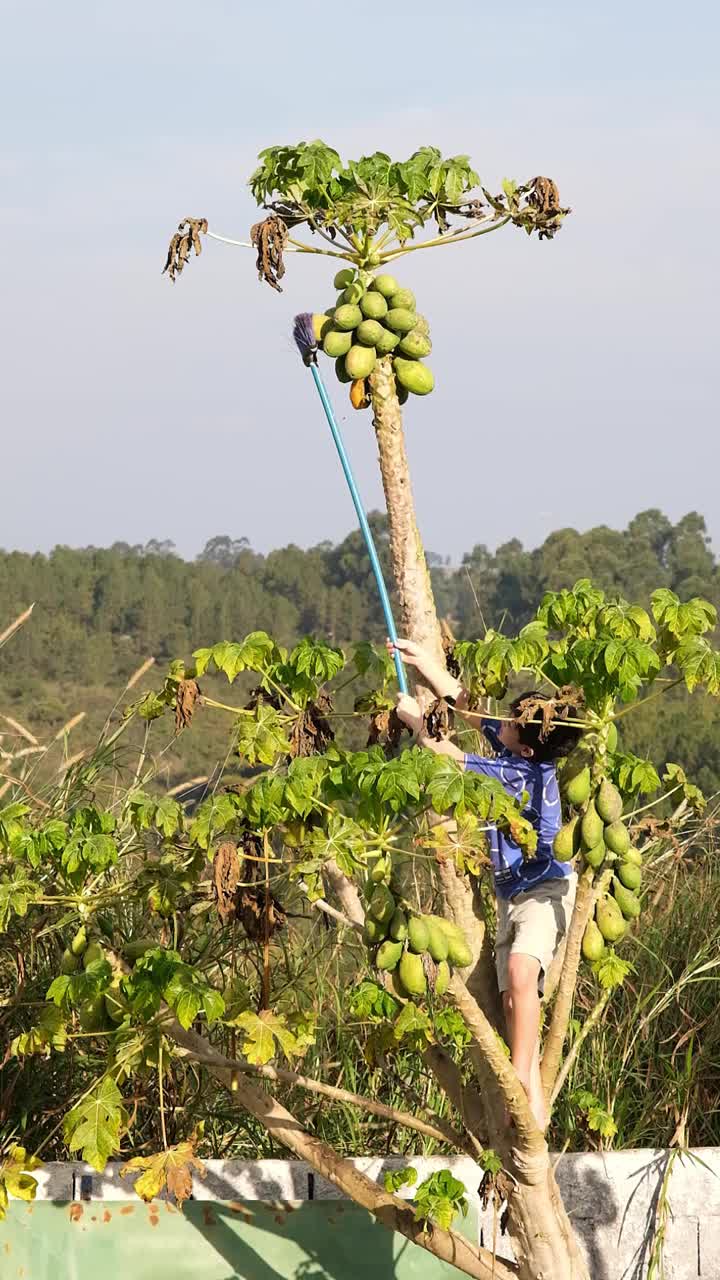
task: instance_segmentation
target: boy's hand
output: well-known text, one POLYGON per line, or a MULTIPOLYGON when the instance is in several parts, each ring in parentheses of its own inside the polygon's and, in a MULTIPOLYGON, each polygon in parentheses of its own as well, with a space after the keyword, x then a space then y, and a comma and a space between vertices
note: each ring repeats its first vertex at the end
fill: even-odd
POLYGON ((398 638, 395 644, 388 638, 385 644, 392 658, 397 650, 406 665, 418 667, 422 670, 426 666, 433 665, 433 658, 417 643, 408 639, 398 638))
POLYGON ((400 693, 397 697, 396 708, 397 713, 402 722, 407 725, 416 736, 422 732, 423 726, 423 715, 416 699, 409 695, 400 693))

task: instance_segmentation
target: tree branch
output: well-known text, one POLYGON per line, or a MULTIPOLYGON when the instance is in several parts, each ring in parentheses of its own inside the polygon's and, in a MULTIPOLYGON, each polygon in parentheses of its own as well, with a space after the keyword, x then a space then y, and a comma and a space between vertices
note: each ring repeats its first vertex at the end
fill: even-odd
POLYGON ((541 1066, 541 1077, 546 1099, 550 1099, 559 1067, 570 1018, 580 960, 583 935, 596 901, 609 882, 613 872, 609 871, 603 874, 597 885, 593 885, 592 877, 586 872, 580 876, 573 914, 567 935, 564 964, 553 1009, 550 1027, 546 1037, 541 1066))
POLYGON ((344 914, 353 925, 361 927, 364 925, 365 915, 357 888, 341 871, 336 862, 332 859, 324 864, 323 872, 340 903, 344 914))
POLYGON ((602 995, 585 1021, 559 1071, 550 1098, 550 1105, 553 1106, 577 1058, 583 1044, 600 1019, 610 999, 612 993, 609 989, 604 991, 602 995))

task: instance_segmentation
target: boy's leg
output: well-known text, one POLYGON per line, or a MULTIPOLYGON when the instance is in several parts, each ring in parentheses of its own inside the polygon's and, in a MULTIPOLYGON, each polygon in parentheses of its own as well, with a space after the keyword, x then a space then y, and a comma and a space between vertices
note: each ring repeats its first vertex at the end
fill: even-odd
POLYGON ((547 1122, 547 1114, 540 1074, 539 1052, 540 1000, 538 989, 541 965, 535 957, 512 951, 508 960, 508 989, 503 994, 503 998, 510 1041, 511 1060, 526 1091, 532 1112, 541 1131, 545 1129, 547 1122))

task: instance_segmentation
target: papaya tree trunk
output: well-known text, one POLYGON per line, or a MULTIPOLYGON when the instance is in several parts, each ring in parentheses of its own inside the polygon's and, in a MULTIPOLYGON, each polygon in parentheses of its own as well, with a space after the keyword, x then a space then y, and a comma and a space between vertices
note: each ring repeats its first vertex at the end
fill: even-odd
POLYGON ((436 658, 444 663, 442 640, 425 553, 417 526, 403 429, 402 414, 395 390, 395 380, 390 359, 386 357, 378 362, 370 379, 373 420, 377 440, 380 466, 389 523, 390 546, 394 578, 400 602, 402 630, 413 639, 432 651, 436 658))

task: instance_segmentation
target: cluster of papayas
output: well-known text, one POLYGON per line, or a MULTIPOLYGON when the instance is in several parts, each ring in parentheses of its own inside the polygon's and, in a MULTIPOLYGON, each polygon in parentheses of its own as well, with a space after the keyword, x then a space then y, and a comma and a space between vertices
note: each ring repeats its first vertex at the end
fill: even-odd
MULTIPOLYGON (((117 1024, 122 1021, 128 1006, 120 989, 118 977, 107 992, 94 995, 83 1002, 78 1011, 78 1015, 81 1031, 88 1034, 107 1030, 110 1022, 117 1024)), ((86 926, 82 924, 63 953, 61 961, 61 972, 66 975, 71 975, 82 968, 87 969, 95 962, 106 958, 104 949, 98 939, 89 939, 86 926)))
POLYGON ((435 995, 443 995, 449 984, 452 968, 466 968, 472 961, 472 952, 461 929, 451 921, 439 916, 407 913, 397 901, 388 883, 371 878, 377 873, 377 862, 366 887, 367 907, 364 932, 365 944, 374 951, 375 964, 380 971, 393 973, 400 995, 413 997, 426 995, 429 978, 435 995), (433 962, 426 965, 426 958, 433 962))
MULTIPOLYGON (((561 785, 565 802, 577 810, 563 826, 555 839, 553 846, 555 857, 565 862, 578 855, 595 873, 612 865, 613 874, 609 889, 598 898, 594 914, 585 931, 582 947, 584 957, 590 961, 600 960, 607 943, 614 944, 624 936, 631 921, 639 916, 641 907, 637 894, 641 886, 641 855, 631 847, 629 830, 622 820, 623 808, 622 797, 613 783, 606 778, 594 784, 587 756, 581 749, 568 760, 561 776, 561 785)), ((615 735, 609 749, 614 751, 617 740, 615 735)))
POLYGON ((379 357, 392 356, 398 398, 403 404, 409 394, 426 395, 434 389, 434 376, 422 361, 432 350, 427 320, 417 313, 414 293, 401 287, 392 275, 382 274, 373 277, 350 268, 338 271, 334 283, 339 293, 337 304, 325 313, 312 316, 315 336, 326 355, 335 360, 336 374, 340 382, 351 384, 350 399, 355 408, 367 407, 369 401, 367 381, 379 357))

